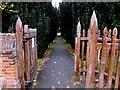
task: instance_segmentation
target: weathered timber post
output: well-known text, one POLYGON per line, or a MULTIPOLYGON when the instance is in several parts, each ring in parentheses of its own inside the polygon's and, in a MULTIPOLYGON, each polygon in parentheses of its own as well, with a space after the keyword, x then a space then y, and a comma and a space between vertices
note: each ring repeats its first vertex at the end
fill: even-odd
POLYGON ((104 84, 104 75, 105 67, 107 56, 106 57, 107 53, 106 55, 107 49, 106 51, 107 47, 107 38, 108 32, 107 28, 105 28, 103 33, 102 46, 102 51, 100 65, 100 69, 99 82, 99 88, 103 88, 104 84))
POLYGON ((118 50, 117 65, 116 70, 116 74, 115 87, 113 88, 117 89, 115 88, 120 88, 119 84, 120 82, 119 83, 120 75, 120 50, 118 50))
POLYGON ((79 61, 80 57, 80 44, 81 30, 81 26, 80 22, 78 22, 77 29, 77 37, 75 39, 75 76, 78 77, 79 75, 79 65, 80 59, 79 61))
POLYGON ((113 32, 112 41, 112 45, 111 43, 112 47, 111 45, 111 51, 110 64, 108 75, 108 77, 107 88, 111 88, 112 82, 112 78, 113 68, 115 55, 116 48, 116 44, 117 32, 117 28, 114 28, 113 32))
POLYGON ((89 61, 89 63, 87 71, 86 81, 86 85, 85 88, 94 88, 94 82, 95 74, 95 70, 97 59, 96 55, 97 57, 97 46, 98 32, 98 27, 96 15, 94 10, 93 12, 93 16, 92 14, 90 25, 90 28, 89 28, 91 32, 91 35, 88 42, 89 42, 90 48, 90 53, 88 61, 89 59, 88 63, 89 61))
POLYGON ((18 18, 16 24, 16 30, 17 44, 16 42, 17 46, 17 55, 18 63, 19 77, 21 84, 22 89, 24 86, 25 88, 24 75, 24 55, 23 42, 23 38, 22 40, 23 36, 23 28, 22 23, 19 17, 18 18))
MULTIPOLYGON (((86 60, 87 64, 86 68, 90 67, 89 66, 89 61, 90 49, 90 43, 88 40, 87 44, 87 48, 86 53, 87 51, 86 56, 86 60)), ((89 41, 91 34, 91 31, 88 29, 87 35, 89 41)))
POLYGON ((111 34, 112 30, 110 29, 109 28, 108 38, 111 38, 111 34))
MULTIPOLYGON (((26 40, 24 43, 24 45, 25 49, 24 47, 25 51, 24 49, 25 54, 24 56, 25 58, 25 80, 27 84, 30 82, 30 55, 29 44, 29 40, 26 40)), ((24 37, 26 37, 24 38, 29 37, 29 32, 28 25, 24 25, 24 37)))
MULTIPOLYGON (((84 51, 85 45, 85 41, 82 41, 82 47, 81 60, 81 68, 85 67, 84 66, 84 51)), ((85 37, 85 29, 83 29, 83 33, 82 37, 85 37)))

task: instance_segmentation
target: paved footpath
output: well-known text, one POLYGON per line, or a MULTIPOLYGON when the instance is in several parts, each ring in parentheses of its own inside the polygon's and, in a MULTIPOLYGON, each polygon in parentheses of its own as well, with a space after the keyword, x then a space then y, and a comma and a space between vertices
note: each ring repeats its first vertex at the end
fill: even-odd
POLYGON ((49 59, 41 69, 39 72, 37 79, 37 85, 33 87, 38 88, 49 88, 53 87, 58 88, 82 88, 85 86, 82 84, 78 85, 77 83, 77 85, 73 84, 74 83, 70 81, 73 81, 74 71, 74 62, 73 58, 74 59, 72 54, 70 54, 65 46, 66 45, 62 42, 62 38, 60 37, 56 37, 56 41, 55 39, 56 42, 54 44, 55 47, 53 48, 53 52, 50 57, 49 59))

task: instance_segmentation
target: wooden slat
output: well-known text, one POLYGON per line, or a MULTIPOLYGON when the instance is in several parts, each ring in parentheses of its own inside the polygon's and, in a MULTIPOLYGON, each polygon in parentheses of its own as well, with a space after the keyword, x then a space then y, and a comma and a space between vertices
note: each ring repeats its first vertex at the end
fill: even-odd
POLYGON ((115 89, 119 87, 119 83, 120 75, 120 50, 118 50, 118 54, 117 63, 117 68, 116 72, 117 70, 116 74, 115 87, 115 89))
POLYGON ((75 76, 78 77, 79 76, 78 72, 79 74, 79 64, 80 60, 79 62, 80 56, 80 42, 81 32, 81 28, 80 21, 77 26, 77 36, 75 40, 75 76))
MULTIPOLYGON (((83 61, 84 57, 84 51, 85 45, 85 41, 82 41, 82 47, 81 60, 81 68, 85 67, 84 66, 84 59, 83 61)), ((81 36, 85 37, 85 29, 83 29, 83 35, 81 36)))
MULTIPOLYGON (((87 72, 87 69, 80 69, 81 72, 87 72)), ((99 70, 95 70, 96 75, 97 74, 100 74, 100 71, 99 70)), ((104 76, 107 77, 108 77, 108 73, 104 72, 104 76)), ((112 75, 112 80, 116 81, 114 80, 117 79, 113 76, 112 75)))
MULTIPOLYGON (((89 53, 90 51, 89 42, 87 42, 87 46, 86 53, 86 68, 88 68, 89 64, 89 60, 88 62, 89 58, 89 53)), ((89 28, 87 33, 88 39, 90 35, 90 32, 89 28)))
MULTIPOLYGON (((89 60, 90 48, 90 44, 89 46, 90 42, 87 42, 87 49, 86 53, 87 51, 86 56, 86 61, 87 65, 86 63, 87 67, 86 68, 90 67, 89 66, 89 60)), ((87 34, 88 38, 89 40, 91 33, 90 35, 91 31, 89 29, 87 34)))
POLYGON ((37 29, 35 29, 35 37, 36 35, 35 39, 34 43, 35 41, 35 66, 34 64, 35 68, 35 73, 38 69, 38 65, 37 60, 37 29))
MULTIPOLYGON (((80 40, 84 41, 88 41, 88 37, 81 37, 80 40)), ((107 41, 110 42, 113 40, 111 38, 107 38, 107 41)), ((116 39, 116 43, 120 43, 120 39, 116 39)), ((101 41, 102 41, 102 38, 99 38, 96 40, 101 41)))
POLYGON ((106 54, 107 41, 106 37, 107 39, 108 32, 106 27, 104 30, 104 35, 103 33, 104 37, 103 35, 102 47, 102 51, 100 65, 100 69, 99 82, 99 88, 103 88, 104 84, 104 73, 106 60, 107 57, 106 54))
POLYGON ((113 67, 114 63, 113 65, 115 56, 116 46, 116 41, 117 33, 117 29, 115 27, 113 31, 112 41, 111 54, 110 62, 109 73, 108 77, 107 88, 111 88, 112 83, 112 79, 113 67))
POLYGON ((98 37, 100 37, 100 30, 98 30, 98 37))
POLYGON ((17 51, 18 63, 19 77, 21 84, 22 89, 24 86, 25 88, 24 75, 24 54, 23 43, 22 39, 23 35, 23 28, 22 23, 19 17, 18 18, 16 25, 16 30, 17 44, 17 51))
POLYGON ((89 88, 94 88, 94 84, 95 74, 95 69, 97 57, 96 58, 97 54, 96 56, 97 52, 97 47, 96 47, 98 35, 98 27, 97 20, 96 16, 95 11, 94 11, 92 16, 90 24, 91 36, 89 41, 90 43, 90 51, 89 64, 87 73, 86 82, 86 86, 84 87, 89 88))
MULTIPOLYGON (((25 79, 26 81, 30 81, 30 55, 29 44, 29 40, 28 40, 24 42, 24 47, 25 57, 24 55, 25 59, 25 79)), ((28 25, 24 25, 24 37, 29 37, 28 25)))
MULTIPOLYGON (((97 49, 101 49, 102 47, 102 43, 97 43, 97 49)), ((111 43, 107 43, 107 47, 105 48, 110 49, 111 49, 112 44, 111 43)), ((116 49, 120 49, 120 43, 116 43, 116 49)))
POLYGON ((36 47, 36 32, 38 31, 36 29, 29 28, 29 37, 33 37, 32 39, 29 40, 29 54, 30 54, 30 60, 29 61, 30 61, 30 80, 33 81, 35 77, 35 74, 37 70, 37 47, 36 47), (34 36, 34 37, 33 36, 34 36))
POLYGON ((109 28, 108 38, 111 38, 111 34, 112 30, 110 29, 109 28))

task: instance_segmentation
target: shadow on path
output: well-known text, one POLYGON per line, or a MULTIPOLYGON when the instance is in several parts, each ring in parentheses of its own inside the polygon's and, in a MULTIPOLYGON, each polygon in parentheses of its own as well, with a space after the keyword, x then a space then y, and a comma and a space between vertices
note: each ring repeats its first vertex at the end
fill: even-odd
POLYGON ((41 69, 39 72, 37 79, 38 85, 34 86, 36 88, 51 88, 53 86, 56 88, 67 88, 65 87, 74 88, 83 88, 84 86, 83 84, 83 87, 80 83, 80 85, 72 85, 74 84, 70 82, 72 79, 74 75, 74 64, 73 55, 69 53, 65 46, 65 45, 62 41, 61 37, 56 37, 56 42, 54 44, 55 47, 53 49, 53 53, 52 53, 50 58, 49 59, 41 69))

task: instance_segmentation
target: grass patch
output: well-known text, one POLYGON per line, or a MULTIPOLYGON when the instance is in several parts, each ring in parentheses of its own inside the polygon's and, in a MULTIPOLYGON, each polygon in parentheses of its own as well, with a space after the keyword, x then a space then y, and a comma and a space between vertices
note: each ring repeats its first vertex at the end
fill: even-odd
POLYGON ((67 40, 63 39, 63 43, 66 43, 66 41, 67 40))
POLYGON ((41 83, 39 82, 35 82, 34 85, 39 85, 41 83))
POLYGON ((43 65, 43 60, 39 58, 38 61, 38 66, 43 65))
POLYGON ((66 44, 65 43, 66 47, 71 47, 71 45, 70 44, 66 44))
POLYGON ((71 44, 67 43, 65 39, 63 39, 62 42, 65 43, 66 48, 67 47, 71 47, 71 44))
POLYGON ((69 52, 70 53, 74 55, 74 51, 75 52, 73 48, 72 50, 72 47, 70 43, 67 43, 65 39, 63 38, 62 37, 62 41, 65 45, 69 52))
MULTIPOLYGON (((49 56, 50 56, 53 51, 54 46, 55 47, 53 43, 50 43, 48 47, 49 48, 45 50, 47 51, 44 52, 43 58, 38 58, 38 64, 39 68, 42 67, 47 60, 49 56)), ((55 42, 55 41, 56 40, 52 41, 55 42)))
MULTIPOLYGON (((51 43, 48 45, 48 49, 45 51, 44 56, 50 56, 52 52, 54 47, 55 47, 53 43, 51 43)), ((55 42, 55 41, 56 40, 52 41, 55 42)))
POLYGON ((47 49, 44 54, 46 55, 44 56, 50 56, 52 52, 52 49, 47 49))
MULTIPOLYGON (((54 47, 53 43, 50 43, 48 46, 48 48, 54 48, 55 46, 54 47)), ((54 40, 53 42, 55 42, 54 40)))

